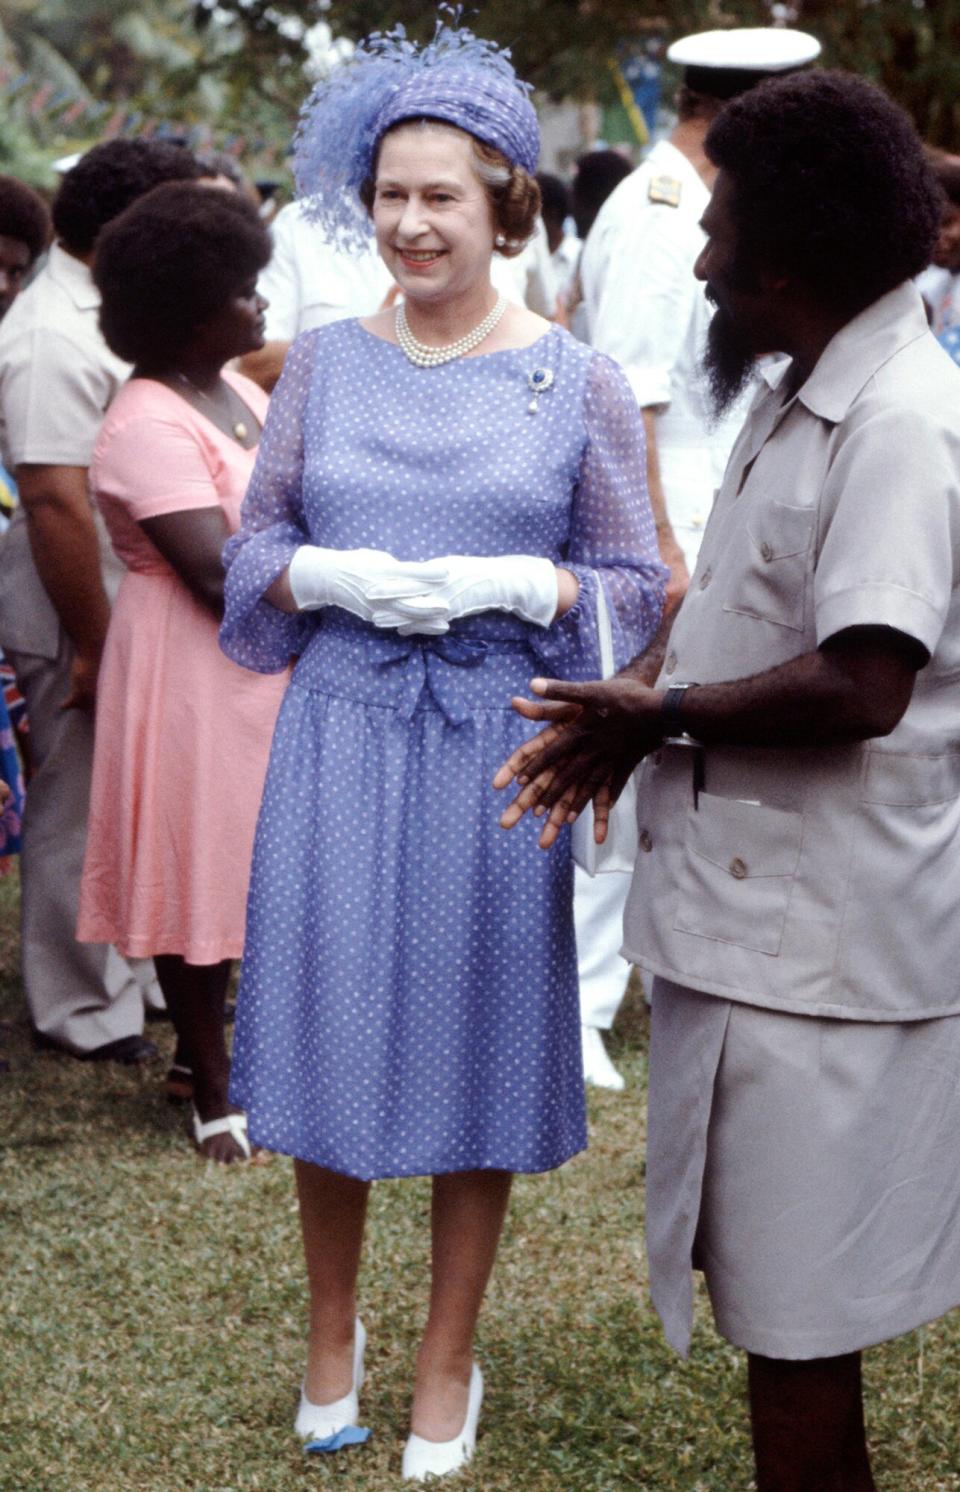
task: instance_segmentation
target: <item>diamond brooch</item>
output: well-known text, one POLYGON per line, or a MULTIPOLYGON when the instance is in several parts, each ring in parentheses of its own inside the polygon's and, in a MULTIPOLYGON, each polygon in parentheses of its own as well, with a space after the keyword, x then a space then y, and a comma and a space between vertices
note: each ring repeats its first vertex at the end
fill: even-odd
POLYGON ((554 382, 554 375, 551 369, 545 368, 537 368, 528 374, 527 382, 532 393, 532 397, 528 405, 528 413, 535 415, 538 411, 540 396, 551 388, 554 382))

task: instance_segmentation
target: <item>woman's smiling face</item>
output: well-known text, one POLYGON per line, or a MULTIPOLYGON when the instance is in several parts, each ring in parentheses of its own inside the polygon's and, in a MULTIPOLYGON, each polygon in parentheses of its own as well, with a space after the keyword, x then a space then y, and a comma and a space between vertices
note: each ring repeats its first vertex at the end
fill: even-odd
POLYGON ((438 302, 468 295, 489 284, 495 229, 490 198, 477 173, 470 136, 452 127, 419 123, 400 126, 386 135, 380 148, 372 213, 379 253, 409 300, 438 302))

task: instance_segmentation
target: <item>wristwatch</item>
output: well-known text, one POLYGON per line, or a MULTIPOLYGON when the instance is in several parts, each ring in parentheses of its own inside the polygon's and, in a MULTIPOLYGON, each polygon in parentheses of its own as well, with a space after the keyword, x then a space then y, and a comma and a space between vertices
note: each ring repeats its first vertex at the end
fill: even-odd
POLYGON ((685 727, 682 717, 682 705, 686 691, 692 687, 698 687, 697 682, 692 681, 671 685, 664 693, 660 711, 664 739, 685 734, 685 727))

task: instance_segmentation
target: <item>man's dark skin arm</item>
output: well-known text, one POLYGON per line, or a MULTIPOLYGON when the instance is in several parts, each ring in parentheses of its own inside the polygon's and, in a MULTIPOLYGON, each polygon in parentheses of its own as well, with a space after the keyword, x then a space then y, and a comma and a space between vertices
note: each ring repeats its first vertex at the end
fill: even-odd
MULTIPOLYGON (((856 627, 838 633, 817 650, 753 677, 691 688, 684 697, 682 715, 685 731, 704 744, 804 749, 826 748, 890 734, 910 703, 916 670, 926 662, 926 651, 910 637, 885 627, 856 627)), ((665 690, 651 688, 628 671, 608 681, 581 685, 534 679, 533 691, 555 705, 515 699, 515 707, 528 718, 556 722, 513 754, 493 780, 500 789, 516 780, 522 788, 500 820, 509 829, 529 810, 547 818, 539 844, 549 849, 562 827, 594 799, 597 841, 604 839, 609 810, 633 769, 664 738, 661 711, 665 690)))
POLYGON ((93 708, 100 658, 109 620, 109 604, 102 580, 99 544, 89 497, 86 467, 20 464, 15 471, 20 501, 24 509, 32 555, 37 573, 74 648, 70 690, 62 708, 93 708))
MULTIPOLYGON (((633 735, 615 740, 612 726, 603 736, 606 781, 594 796, 595 833, 599 843, 605 837, 609 811, 638 762, 633 735)), ((588 723, 584 710, 578 705, 542 704, 515 696, 513 707, 530 719, 551 722, 522 749, 526 761, 526 753, 544 749, 562 740, 567 750, 574 744, 571 732, 588 723)), ((621 670, 617 678, 634 680, 648 686, 654 684, 662 669, 676 612, 668 607, 665 611, 657 632, 648 649, 621 670)), ((518 752, 497 773, 493 784, 499 788, 507 787, 513 778, 507 770, 522 757, 518 752)), ((520 815, 514 816, 512 804, 501 820, 503 827, 512 827, 520 815)), ((518 782, 527 782, 526 774, 517 776, 518 782)), ((535 807, 533 811, 539 815, 544 810, 535 807)), ((546 782, 546 772, 553 768, 546 768, 542 781, 546 782)))
POLYGON ((620 671, 617 677, 627 677, 652 687, 660 673, 665 659, 676 611, 666 607, 656 634, 645 652, 634 659, 620 671))

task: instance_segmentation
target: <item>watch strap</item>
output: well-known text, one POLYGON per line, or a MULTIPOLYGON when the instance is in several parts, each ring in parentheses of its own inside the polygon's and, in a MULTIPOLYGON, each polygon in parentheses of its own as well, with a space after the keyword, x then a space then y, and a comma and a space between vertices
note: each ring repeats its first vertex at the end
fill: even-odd
POLYGON ((694 681, 670 685, 663 695, 660 712, 664 737, 678 736, 684 734, 685 728, 682 718, 682 705, 687 690, 692 687, 698 687, 694 681))

